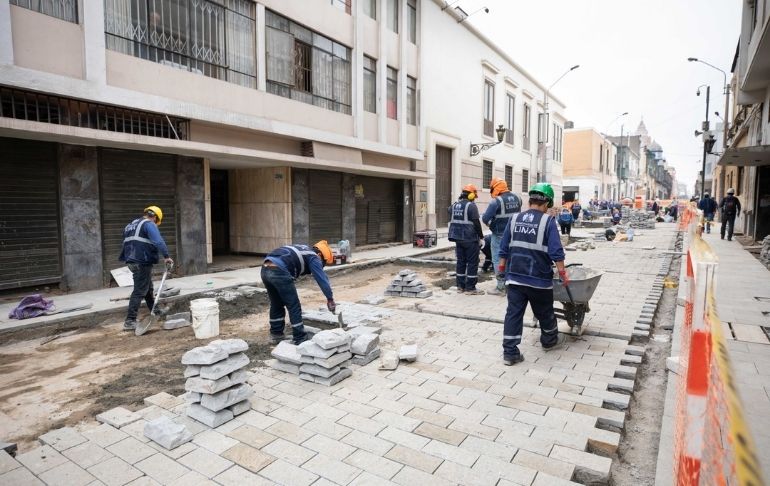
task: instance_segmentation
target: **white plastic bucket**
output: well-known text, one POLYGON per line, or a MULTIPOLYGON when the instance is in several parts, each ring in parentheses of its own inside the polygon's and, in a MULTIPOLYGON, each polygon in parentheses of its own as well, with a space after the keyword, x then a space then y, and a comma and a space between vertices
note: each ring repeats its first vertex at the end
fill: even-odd
POLYGON ((190 305, 192 320, 192 326, 196 338, 201 339, 208 339, 219 335, 219 307, 216 299, 210 298, 203 298, 190 301, 190 305))

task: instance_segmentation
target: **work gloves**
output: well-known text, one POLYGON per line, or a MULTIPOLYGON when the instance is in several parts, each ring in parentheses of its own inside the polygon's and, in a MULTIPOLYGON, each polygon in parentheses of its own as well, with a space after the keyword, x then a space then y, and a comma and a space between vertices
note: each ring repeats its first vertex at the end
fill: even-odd
POLYGON ((497 270, 497 277, 501 279, 504 279, 505 277, 505 265, 503 264, 499 264, 497 270))
POLYGON ((328 299, 327 302, 327 308, 330 312, 335 313, 336 309, 336 304, 334 300, 335 299, 328 299))
POLYGON ((564 286, 568 286, 570 282, 566 269, 564 270, 560 270, 559 272, 559 276, 561 281, 564 286))
POLYGON ((479 243, 480 250, 483 250, 485 246, 485 240, 480 238, 479 243))

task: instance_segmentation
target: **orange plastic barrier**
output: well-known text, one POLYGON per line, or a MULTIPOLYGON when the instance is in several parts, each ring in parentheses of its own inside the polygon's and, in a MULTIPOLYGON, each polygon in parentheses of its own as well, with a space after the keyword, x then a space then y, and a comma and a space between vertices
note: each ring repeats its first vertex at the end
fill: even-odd
POLYGON ((702 217, 693 204, 689 204, 682 214, 680 228, 688 230, 690 239, 686 262, 687 293, 681 343, 680 369, 675 421, 674 468, 675 485, 680 486, 732 485, 761 486, 765 484, 751 436, 744 421, 742 407, 733 378, 727 347, 717 312, 715 299, 717 258, 709 246, 701 237, 702 217))

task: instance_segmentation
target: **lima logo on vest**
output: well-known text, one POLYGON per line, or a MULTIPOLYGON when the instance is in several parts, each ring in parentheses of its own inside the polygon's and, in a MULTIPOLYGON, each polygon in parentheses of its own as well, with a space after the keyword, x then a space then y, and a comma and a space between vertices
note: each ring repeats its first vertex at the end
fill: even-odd
POLYGON ((525 213, 522 218, 522 221, 525 222, 531 223, 534 219, 534 215, 530 213, 525 213))

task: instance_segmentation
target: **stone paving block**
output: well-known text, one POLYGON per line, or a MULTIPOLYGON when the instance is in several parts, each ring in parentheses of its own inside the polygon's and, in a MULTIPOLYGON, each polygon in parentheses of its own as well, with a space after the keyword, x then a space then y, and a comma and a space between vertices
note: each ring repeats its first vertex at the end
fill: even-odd
MULTIPOLYGON (((184 425, 194 436, 201 432, 208 430, 210 428, 205 425, 189 417, 185 414, 172 419, 177 423, 184 425)), ((143 436, 143 429, 142 434, 143 436)))
POLYGON ((231 355, 226 359, 210 365, 201 366, 200 373, 201 378, 212 380, 216 380, 222 377, 247 366, 250 361, 246 354, 241 353, 231 355))
POLYGON ((257 449, 260 449, 277 438, 275 436, 258 428, 248 424, 244 424, 226 433, 226 436, 234 439, 257 449))
POLYGON ((228 353, 220 347, 216 346, 207 345, 194 348, 184 353, 180 362, 185 365, 210 365, 228 358, 228 353))
POLYGON ((233 413, 227 409, 223 409, 216 412, 213 411, 196 403, 194 403, 189 406, 187 413, 188 416, 209 427, 214 428, 219 426, 233 419, 233 413))
POLYGON ((428 423, 421 423, 414 431, 414 433, 428 438, 433 439, 455 446, 459 446, 464 441, 467 436, 467 434, 453 430, 441 427, 428 423))
POLYGON ((64 451, 61 453, 70 460, 79 466, 86 469, 94 465, 105 461, 113 457, 113 454, 93 442, 89 441, 64 451))
POLYGON ((67 458, 48 445, 43 445, 39 447, 22 454, 16 456, 16 460, 32 472, 37 475, 62 464, 68 462, 67 458))
POLYGON ((612 461, 608 458, 558 445, 555 445, 548 457, 575 465, 575 473, 574 477, 576 481, 586 484, 594 482, 605 484, 609 481, 610 470, 612 461))
POLYGON ((4 450, 0 450, 0 475, 17 468, 21 467, 21 464, 12 457, 4 450))
POLYGON ((503 444, 543 455, 548 455, 553 447, 553 442, 544 439, 506 430, 502 430, 497 438, 495 442, 503 444))
POLYGON ((435 440, 431 440, 428 444, 423 447, 422 451, 437 457, 454 462, 461 465, 469 467, 473 465, 479 457, 478 453, 464 449, 435 440))
MULTIPOLYGON (((562 479, 539 471, 532 485, 533 486, 577 486, 581 483, 576 483, 569 480, 562 479)), ((501 482, 497 486, 509 486, 501 482)))
POLYGON ((295 444, 281 438, 279 438, 262 448, 262 452, 266 453, 278 459, 284 460, 297 466, 300 466, 316 455, 316 452, 300 445, 295 444))
POLYGON ((117 457, 112 458, 97 464, 87 469, 91 474, 108 486, 117 486, 126 484, 144 475, 141 471, 117 457))
POLYGON ((264 430, 269 433, 295 443, 296 444, 300 444, 312 436, 313 432, 308 431, 294 424, 281 420, 277 422, 264 430))
POLYGON ((165 484, 175 480, 187 473, 190 470, 176 461, 160 453, 158 453, 135 464, 135 467, 160 483, 165 484))
POLYGON ((462 432, 488 440, 495 440, 500 433, 500 429, 490 426, 485 425, 469 420, 457 418, 448 426, 448 428, 462 432))
POLYGON ((387 410, 383 410, 376 415, 371 419, 373 420, 387 426, 391 426, 411 433, 420 424, 420 420, 415 419, 399 414, 391 412, 387 410))
POLYGON ((396 462, 431 474, 436 470, 444 459, 410 448, 399 445, 395 445, 391 450, 386 453, 384 457, 396 462))
POLYGON ((406 415, 406 416, 435 425, 439 427, 448 427, 455 419, 454 417, 424 409, 419 407, 414 407, 406 415))
POLYGON ((233 462, 202 448, 198 448, 186 455, 181 457, 178 462, 192 470, 196 471, 208 478, 212 478, 221 473, 233 465, 233 462))
POLYGON ((363 450, 358 450, 343 460, 343 462, 367 472, 385 479, 390 479, 404 466, 399 463, 363 450))
POLYGON ((620 428, 623 428, 625 417, 625 413, 620 411, 607 409, 601 407, 597 407, 581 404, 576 404, 574 410, 577 413, 595 416, 599 425, 612 426, 620 428))
POLYGON ((574 423, 568 423, 565 428, 564 432, 587 436, 588 440, 588 445, 591 451, 599 451, 604 454, 609 455, 615 454, 619 445, 621 435, 615 432, 574 423))
POLYGON ((352 371, 348 368, 342 368, 340 371, 328 378, 316 376, 313 377, 313 381, 314 383, 326 386, 333 386, 337 384, 343 380, 352 376, 352 371))
POLYGON ((317 434, 301 444, 302 446, 315 452, 320 453, 337 460, 342 460, 357 450, 356 448, 343 443, 337 440, 328 437, 322 434, 317 434))
POLYGON ((39 475, 39 478, 45 482, 49 486, 84 486, 89 484, 96 480, 94 476, 79 466, 73 463, 68 461, 45 472, 39 475))
POLYGON ((167 318, 162 325, 163 330, 172 330, 181 328, 191 326, 191 321, 188 319, 178 318, 180 319, 171 319, 167 318))
POLYGON ((322 454, 317 454, 310 460, 303 464, 302 468, 307 470, 319 476, 329 480, 337 484, 347 484, 362 472, 360 469, 349 465, 337 460, 328 457, 322 454))
POLYGON ((266 453, 245 444, 237 444, 221 454, 222 457, 237 464, 242 467, 254 473, 258 472, 276 460, 276 458, 266 453))
MULTIPOLYGON (((247 399, 253 394, 252 388, 247 384, 241 384, 219 392, 212 395, 203 394, 201 398, 200 406, 212 411, 217 412, 237 403, 247 399)), ((196 406, 191 404, 191 407, 196 406)))
MULTIPOLYGON (((168 484, 168 486, 218 486, 218 484, 211 480, 206 478, 205 476, 195 471, 189 471, 189 472, 180 477, 168 484)), ((147 478, 146 476, 143 478, 147 478)))
POLYGON ((354 430, 342 438, 342 442, 351 446, 371 452, 380 455, 384 455, 395 445, 392 441, 355 430, 354 430))
POLYGON ((518 450, 516 447, 511 446, 501 443, 491 441, 472 436, 468 436, 460 445, 460 448, 469 450, 482 455, 487 455, 495 457, 505 461, 510 462, 518 450))
POLYGON ((276 460, 261 470, 260 475, 278 484, 297 486, 308 486, 317 480, 319 476, 305 469, 293 465, 285 461, 280 460, 276 460))
POLYGON ((164 409, 169 410, 183 403, 185 399, 176 397, 168 393, 164 392, 161 392, 144 399, 144 403, 148 405, 155 405, 159 407, 164 409))
POLYGON ((531 467, 514 463, 507 462, 491 456, 481 456, 477 462, 473 466, 473 470, 495 476, 520 484, 529 485, 534 479, 538 471, 531 467))
POLYGON ((336 348, 350 343, 350 336, 344 331, 340 329, 331 329, 322 331, 313 336, 312 340, 322 348, 327 349, 336 348))
POLYGON ((271 412, 270 416, 277 419, 285 421, 297 426, 302 426, 313 418, 311 415, 305 413, 297 408, 307 406, 309 402, 286 396, 277 396, 272 400, 283 404, 284 406, 271 412), (296 408, 292 407, 290 404, 293 400, 297 400, 296 408), (284 403, 284 400, 289 400, 289 403, 284 403))
POLYGON ((194 444, 206 449, 215 454, 220 454, 232 447, 236 445, 238 441, 214 430, 207 430, 196 435, 193 439, 194 444))
POLYGON ((404 431, 400 429, 390 426, 388 426, 379 433, 378 437, 384 440, 397 444, 416 449, 421 449, 429 443, 430 439, 418 435, 413 433, 404 431))
POLYGON ((519 450, 511 463, 526 467, 531 470, 543 472, 557 478, 567 480, 571 480, 575 467, 573 464, 530 452, 525 450, 519 450))
POLYGON ((44 483, 38 479, 28 470, 24 468, 17 468, 0 475, 0 484, 18 486, 44 486, 44 483))
POLYGON ((193 439, 192 433, 187 430, 185 426, 177 423, 166 417, 160 417, 146 423, 144 427, 144 435, 148 438, 167 449, 173 449, 193 439))
POLYGON ((405 466, 392 479, 393 482, 403 486, 412 486, 416 485, 425 486, 447 486, 455 484, 457 483, 454 481, 450 481, 438 476, 432 475, 411 467, 405 466))
POLYGON ((338 423, 351 428, 371 435, 376 435, 388 425, 365 417, 362 417, 354 413, 351 413, 338 420, 338 423))
POLYGON ((47 444, 56 450, 60 452, 83 443, 87 441, 87 439, 74 429, 70 427, 63 427, 61 428, 52 430, 39 437, 39 441, 43 444, 47 444))
POLYGON ((150 447, 172 459, 178 459, 183 456, 187 454, 198 447, 198 446, 190 442, 184 444, 172 450, 166 449, 160 445, 150 441, 146 444, 150 447))
POLYGON ((418 354, 417 344, 409 344, 407 345, 402 345, 399 350, 399 359, 412 362, 417 360, 418 354))
POLYGON ((361 335, 366 334, 377 334, 377 335, 381 334, 382 328, 373 326, 354 326, 356 327, 351 327, 346 331, 351 338, 351 340, 361 335))
MULTIPOLYGON (((338 366, 331 368, 327 368, 314 364, 302 364, 299 369, 300 373, 300 378, 302 378, 301 374, 307 374, 324 378, 329 378, 340 371, 341 368, 338 366)), ((312 379, 308 381, 313 381, 315 379, 311 378, 312 379)))
POLYGON ((237 338, 231 339, 224 339, 226 340, 218 339, 210 342, 209 345, 210 346, 218 347, 223 350, 230 355, 238 353, 247 351, 249 347, 247 342, 245 340, 237 338))
POLYGON ((344 362, 352 358, 352 353, 348 352, 334 354, 327 358, 314 358, 313 362, 317 365, 326 368, 333 368, 338 366, 344 362))
POLYGON ((309 340, 302 343, 296 347, 297 352, 302 356, 306 356, 322 358, 327 358, 331 356, 337 352, 337 348, 325 349, 319 346, 318 344, 311 340, 309 340))
POLYGON ((378 348, 376 348, 367 354, 362 356, 358 355, 354 355, 350 363, 360 366, 364 366, 370 363, 380 357, 382 351, 378 348))
POLYGON ((434 475, 436 475, 455 483, 471 486, 479 486, 493 484, 497 484, 499 477, 498 471, 490 470, 472 469, 469 467, 458 464, 451 461, 445 460, 439 467, 434 475))
POLYGON ((276 359, 277 360, 272 360, 272 363, 270 363, 270 367, 276 370, 297 375, 299 374, 299 370, 300 366, 296 364, 284 362, 276 359))
POLYGON ((351 341, 350 348, 351 352, 355 355, 362 355, 364 356, 369 354, 379 346, 379 335, 375 334, 360 334, 351 341))
POLYGON ((143 417, 135 412, 133 412, 122 407, 117 407, 97 415, 96 420, 114 427, 119 428, 141 419, 143 417))
POLYGON ((132 437, 128 437, 106 448, 107 451, 123 460, 129 464, 134 464, 158 452, 155 449, 143 443, 132 437))
POLYGON ((624 410, 628 408, 630 401, 630 396, 614 392, 590 389, 586 389, 583 395, 593 396, 601 398, 605 405, 611 405, 624 410))
MULTIPOLYGON (((351 482, 349 486, 390 486, 394 484, 390 481, 384 479, 364 471, 351 482)), ((319 484, 321 480, 319 482, 315 483, 314 486, 319 484)), ((329 485, 333 485, 335 483, 329 483, 329 485)))
POLYGON ((245 485, 254 486, 270 486, 275 484, 273 482, 261 477, 245 468, 235 465, 219 475, 213 478, 216 483, 225 486, 241 486, 245 485))

